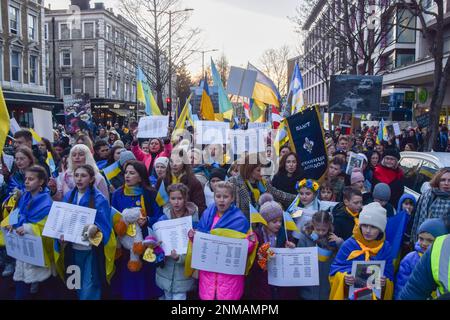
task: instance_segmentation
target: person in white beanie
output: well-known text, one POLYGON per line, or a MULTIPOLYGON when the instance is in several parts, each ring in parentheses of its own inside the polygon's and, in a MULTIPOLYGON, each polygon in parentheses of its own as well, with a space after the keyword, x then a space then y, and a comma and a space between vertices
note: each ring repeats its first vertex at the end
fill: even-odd
POLYGON ((169 158, 163 156, 156 159, 154 163, 154 169, 149 178, 151 186, 155 188, 158 180, 159 179, 163 180, 166 176, 168 171, 169 162, 169 158))
POLYGON ((359 217, 359 227, 354 229, 353 236, 345 241, 340 248, 336 257, 330 268, 330 283, 331 287, 330 296, 330 300, 342 300, 348 297, 348 288, 357 284, 359 288, 372 285, 367 278, 367 284, 361 283, 362 279, 355 279, 355 275, 351 273, 354 261, 377 261, 374 265, 379 265, 378 261, 385 261, 384 271, 380 278, 381 293, 374 292, 373 298, 387 300, 391 300, 393 296, 393 284, 394 268, 390 245, 385 239, 385 231, 387 222, 386 211, 379 203, 373 202, 363 207, 359 217))

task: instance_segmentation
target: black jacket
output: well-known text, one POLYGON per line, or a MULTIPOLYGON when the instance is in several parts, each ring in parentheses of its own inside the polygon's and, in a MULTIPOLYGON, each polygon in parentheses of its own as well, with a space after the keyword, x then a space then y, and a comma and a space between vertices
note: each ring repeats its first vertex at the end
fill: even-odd
POLYGON ((346 211, 344 203, 340 202, 333 208, 332 212, 333 218, 334 232, 336 235, 344 240, 346 240, 353 235, 353 229, 355 224, 354 222, 354 218, 346 211))

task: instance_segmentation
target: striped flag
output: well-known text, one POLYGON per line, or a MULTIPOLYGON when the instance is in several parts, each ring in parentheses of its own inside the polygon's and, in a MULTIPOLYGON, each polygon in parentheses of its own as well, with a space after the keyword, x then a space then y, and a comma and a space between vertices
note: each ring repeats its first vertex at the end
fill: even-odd
POLYGON ((250 213, 250 222, 251 224, 256 223, 261 223, 266 226, 267 226, 267 222, 251 203, 249 203, 250 213))
POLYGON ((35 145, 42 141, 42 139, 34 129, 30 128, 29 129, 30 133, 31 132, 33 140, 33 144, 35 145))
POLYGON ((110 181, 119 174, 120 174, 121 170, 118 160, 111 165, 103 169, 103 172, 108 180, 110 181))
POLYGON ((300 232, 297 227, 296 223, 295 222, 291 216, 288 212, 284 211, 283 213, 283 217, 285 228, 285 230, 296 231, 296 232, 300 232))
POLYGON ((54 159, 51 152, 49 151, 47 151, 47 153, 46 164, 47 164, 49 168, 51 173, 54 173, 56 170, 56 165, 54 161, 54 159))
POLYGON ((160 186, 156 197, 156 201, 158 205, 158 206, 162 207, 167 203, 169 202, 169 196, 166 191, 164 181, 161 181, 161 185, 160 186))

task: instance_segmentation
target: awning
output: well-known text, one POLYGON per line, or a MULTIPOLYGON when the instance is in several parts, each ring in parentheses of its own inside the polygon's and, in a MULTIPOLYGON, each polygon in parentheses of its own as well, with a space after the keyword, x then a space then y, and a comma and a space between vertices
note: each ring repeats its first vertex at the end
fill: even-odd
POLYGON ((9 91, 3 91, 5 100, 8 103, 19 103, 24 105, 28 105, 39 108, 39 105, 45 105, 50 106, 63 105, 62 101, 57 99, 55 96, 49 95, 40 94, 24 93, 9 91))
POLYGON ((129 113, 130 115, 131 110, 118 109, 114 109, 110 108, 111 109, 107 109, 110 111, 117 114, 118 115, 122 117, 128 117, 129 113))

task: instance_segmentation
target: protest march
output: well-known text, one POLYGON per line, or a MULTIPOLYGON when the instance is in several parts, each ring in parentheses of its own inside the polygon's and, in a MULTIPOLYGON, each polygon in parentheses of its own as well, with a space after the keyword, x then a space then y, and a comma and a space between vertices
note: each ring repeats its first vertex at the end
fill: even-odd
MULTIPOLYGON (((430 118, 404 121, 384 115, 367 120, 365 115, 382 104, 382 76, 338 74, 331 79, 329 109, 307 101, 301 66, 295 62, 286 94, 282 96, 267 74, 249 63, 247 68, 232 67, 226 86, 212 58, 208 74, 203 71, 201 81, 175 110, 161 108, 162 99, 154 94, 148 74, 139 65, 133 66, 136 85, 136 112, 113 106, 114 118, 99 116, 105 112, 97 96, 83 90, 70 92, 61 99, 62 117, 34 106, 28 118, 10 106, 10 88, 0 82, 0 202, 0 300, 413 300, 450 299, 450 144, 447 123, 439 123, 432 150, 426 149, 430 118)), ((95 8, 82 9, 106 11, 98 3, 95 8)), ((65 85, 64 69, 61 73, 62 91, 65 85)), ((83 35, 88 33, 87 21, 83 23, 83 35)), ((50 15, 59 13, 46 9, 50 15)), ((108 78, 106 87, 114 82, 108 78)))

